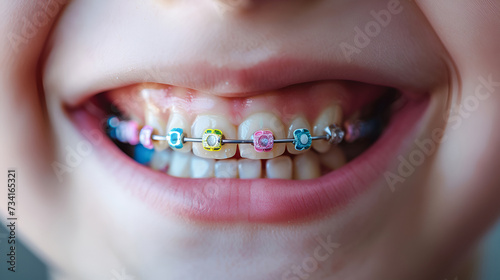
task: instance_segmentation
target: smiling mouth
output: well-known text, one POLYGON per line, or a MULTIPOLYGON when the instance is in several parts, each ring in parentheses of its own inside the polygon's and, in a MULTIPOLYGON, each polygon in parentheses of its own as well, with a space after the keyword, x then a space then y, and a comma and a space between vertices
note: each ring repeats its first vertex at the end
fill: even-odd
POLYGON ((346 83, 317 82, 292 86, 280 90, 258 93, 242 98, 224 98, 184 88, 154 84, 142 84, 105 93, 103 104, 112 104, 105 109, 105 114, 109 115, 107 133, 124 152, 139 163, 174 177, 187 178, 291 179, 302 180, 314 179, 339 168, 362 151, 379 136, 395 101, 402 99, 395 91, 380 87, 356 84, 357 96, 350 94, 346 83), (345 148, 336 146, 344 140, 345 135, 345 142, 356 142, 345 148))
POLYGON ((197 220, 224 222, 232 221, 281 222, 315 216, 338 209, 380 179, 383 171, 400 150, 403 142, 427 107, 428 95, 417 96, 403 93, 396 89, 348 81, 325 81, 299 84, 272 91, 248 93, 241 97, 220 96, 180 87, 150 83, 137 84, 97 94, 82 105, 70 110, 73 119, 80 129, 97 129, 108 137, 104 144, 97 147, 102 153, 102 163, 120 167, 109 171, 116 173, 119 181, 136 196, 166 215, 174 213, 197 220), (334 127, 338 129, 334 134, 327 132, 334 127))

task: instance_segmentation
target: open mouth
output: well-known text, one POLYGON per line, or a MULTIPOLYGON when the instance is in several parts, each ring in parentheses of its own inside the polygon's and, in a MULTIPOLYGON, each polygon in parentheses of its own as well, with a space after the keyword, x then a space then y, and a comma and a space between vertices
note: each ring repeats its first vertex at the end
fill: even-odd
POLYGON ((391 106, 399 99, 395 91, 374 86, 356 85, 357 89, 366 93, 355 96, 348 94, 346 87, 337 83, 322 82, 295 86, 272 92, 262 93, 242 98, 219 98, 191 90, 154 84, 144 84, 106 93, 103 102, 106 106, 105 114, 109 115, 107 133, 124 152, 138 162, 174 177, 187 178, 293 179, 298 180, 314 179, 339 168, 360 153, 378 137, 391 111, 396 110, 391 106), (343 142, 352 143, 345 149, 335 146, 343 142))
POLYGON ((178 213, 196 219, 216 221, 242 220, 264 222, 283 222, 330 211, 346 203, 382 176, 383 170, 398 151, 402 141, 415 125, 427 106, 428 97, 402 93, 396 89, 348 81, 327 81, 299 84, 272 91, 249 93, 242 97, 218 96, 186 88, 150 83, 137 84, 101 93, 91 98, 81 106, 70 110, 77 125, 83 129, 97 129, 109 138, 100 147, 106 156, 103 161, 120 161, 120 167, 117 171, 133 193, 166 213, 178 213))

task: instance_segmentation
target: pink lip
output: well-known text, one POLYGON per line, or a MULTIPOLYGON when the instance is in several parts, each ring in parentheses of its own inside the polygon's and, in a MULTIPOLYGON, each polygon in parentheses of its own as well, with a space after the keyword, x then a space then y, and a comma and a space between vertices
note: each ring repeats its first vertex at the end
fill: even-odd
MULTIPOLYGON (((89 76, 78 80, 79 84, 63 87, 61 91, 65 104, 74 107, 81 105, 91 97, 99 93, 113 90, 119 88, 146 82, 170 85, 198 90, 225 97, 243 97, 252 96, 261 92, 284 88, 291 85, 311 82, 337 80, 350 81, 400 89, 403 92, 411 92, 417 95, 424 94, 429 86, 427 83, 410 84, 405 80, 401 80, 402 75, 391 73, 379 68, 371 69, 354 65, 347 65, 334 61, 334 62, 318 60, 302 60, 295 58, 273 58, 250 67, 243 65, 238 68, 224 67, 216 67, 199 62, 188 63, 184 61, 180 61, 172 65, 156 64, 148 68, 135 68, 128 65, 122 65, 121 69, 133 69, 130 71, 122 72, 110 70, 104 73, 96 72, 89 76), (152 68, 156 71, 152 74, 144 76, 144 73, 150 73, 152 68), (114 77, 120 77, 119 81, 114 77)), ((421 81, 429 81, 422 77, 421 81)), ((415 73, 413 77, 419 77, 415 73)))
MULTIPOLYGON (((280 223, 335 212, 371 186, 380 178, 388 165, 403 149, 403 140, 411 133, 428 106, 429 98, 411 101, 396 114, 380 139, 364 153, 340 169, 314 180, 304 181, 258 179, 252 180, 228 179, 186 179, 172 177, 136 163, 122 152, 103 134, 104 142, 95 146, 103 168, 116 178, 118 183, 144 202, 165 215, 176 214, 188 219, 210 222, 232 222, 241 221, 267 223, 280 223)), ((72 118, 80 130, 101 130, 98 119, 83 109, 79 109, 71 112, 72 118)))

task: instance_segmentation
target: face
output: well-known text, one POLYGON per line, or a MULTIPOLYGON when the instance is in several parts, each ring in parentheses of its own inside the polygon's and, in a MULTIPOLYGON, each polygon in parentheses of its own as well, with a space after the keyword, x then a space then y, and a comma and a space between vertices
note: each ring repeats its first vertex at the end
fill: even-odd
MULTIPOLYGON (((23 236, 57 274, 70 279, 104 279, 121 274, 143 279, 438 279, 452 276, 453 269, 500 213, 497 166, 500 162, 497 127, 500 84, 498 49, 499 5, 484 1, 400 1, 396 0, 322 1, 181 1, 64 1, 54 0, 23 5, 3 4, 11 20, 0 25, 10 40, 2 44, 2 99, 1 106, 9 135, 2 140, 3 167, 14 167, 20 177, 17 188, 23 236)), ((8 216, 7 206, 2 204, 2 215, 8 216)))

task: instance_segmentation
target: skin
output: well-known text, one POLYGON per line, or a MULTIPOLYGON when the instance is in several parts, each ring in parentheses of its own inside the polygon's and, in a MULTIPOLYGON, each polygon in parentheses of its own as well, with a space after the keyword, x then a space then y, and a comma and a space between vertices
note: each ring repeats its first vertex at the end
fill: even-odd
MULTIPOLYGON (((138 279, 279 279, 290 269, 292 276, 311 279, 442 279, 456 277, 474 246, 500 213, 499 194, 500 135, 497 122, 500 118, 500 84, 496 84, 488 97, 480 100, 477 108, 465 107, 463 101, 473 97, 482 77, 500 82, 499 32, 500 2, 489 0, 404 1, 404 11, 367 47, 347 61, 340 48, 324 49, 317 40, 324 37, 332 47, 353 39, 353 27, 372 20, 368 11, 384 9, 388 1, 360 1, 354 5, 344 1, 243 2, 237 5, 232 2, 205 1, 197 6, 171 0, 139 4, 128 1, 73 1, 63 10, 53 14, 25 40, 13 45, 11 40, 0 41, 0 110, 6 132, 1 145, 2 171, 14 166, 18 171, 18 216, 22 217, 21 236, 49 266, 54 279, 108 279, 121 268, 138 279), (390 84, 416 92, 429 92, 432 96, 429 112, 403 155, 406 159, 417 148, 415 140, 431 139, 434 128, 445 128, 445 139, 410 176, 390 189, 385 178, 341 211, 312 220, 283 225, 239 223, 234 224, 206 224, 189 221, 174 215, 160 215, 117 186, 119 180, 99 165, 99 154, 92 153, 61 182, 55 176, 51 163, 64 160, 67 151, 83 138, 61 109, 61 105, 74 101, 75 96, 113 86, 110 76, 132 81, 161 60, 165 67, 154 81, 168 84, 174 58, 182 65, 201 58, 189 56, 190 52, 202 53, 207 61, 234 68, 236 83, 205 83, 196 76, 184 84, 196 83, 199 89, 222 97, 235 92, 261 90, 259 82, 253 83, 239 71, 272 54, 283 46, 294 43, 298 47, 285 49, 297 57, 324 56, 341 69, 335 75, 340 79, 360 69, 359 79, 390 84), (299 265, 318 248, 317 237, 340 245, 326 255, 319 267, 307 272, 299 265), (317 30, 317 35, 305 40, 297 38, 312 33, 306 30, 317 30), (253 52, 243 47, 256 42, 260 43, 253 52), (407 29, 412 36, 396 36, 407 29), (295 33, 280 33, 292 26, 295 33), (377 70, 375 74, 365 69, 377 70), (444 118, 451 111, 451 118, 444 118)), ((0 34, 23 34, 23 18, 32 19, 41 10, 40 1, 19 0, 0 3, 1 16, 0 34)), ((0 207, 3 220, 7 215, 7 206, 3 202, 0 207)), ((397 174, 398 160, 387 171, 397 174)), ((7 188, 1 188, 0 195, 6 197, 7 188)))

